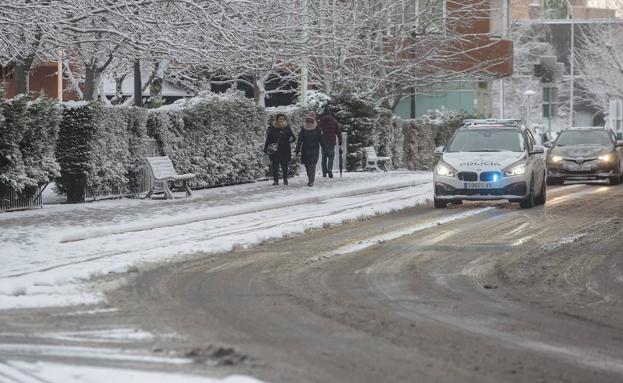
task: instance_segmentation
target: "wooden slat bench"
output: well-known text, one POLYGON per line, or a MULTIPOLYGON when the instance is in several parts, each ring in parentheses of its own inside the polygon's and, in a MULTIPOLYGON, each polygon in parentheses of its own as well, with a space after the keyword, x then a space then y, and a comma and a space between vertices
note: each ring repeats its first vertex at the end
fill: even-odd
POLYGON ((186 192, 186 196, 190 196, 192 193, 187 181, 195 178, 195 174, 190 173, 181 175, 177 174, 169 157, 167 156, 163 156, 161 157, 147 157, 146 162, 151 175, 151 182, 150 189, 145 198, 150 198, 155 193, 164 193, 167 199, 174 199, 169 183, 173 183, 177 181, 182 181, 182 187, 186 192))
POLYGON ((365 157, 365 165, 364 170, 373 170, 380 171, 379 162, 382 166, 384 171, 386 172, 388 171, 387 167, 386 162, 392 159, 389 157, 378 157, 374 148, 375 147, 364 147, 363 150, 365 157))

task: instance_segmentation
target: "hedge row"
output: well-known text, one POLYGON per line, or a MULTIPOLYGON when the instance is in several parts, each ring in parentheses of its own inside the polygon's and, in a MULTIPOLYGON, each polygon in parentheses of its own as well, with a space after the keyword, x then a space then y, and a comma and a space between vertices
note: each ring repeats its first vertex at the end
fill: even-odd
POLYGON ((79 202, 84 200, 87 189, 95 191, 125 190, 129 192, 138 192, 146 151, 146 110, 133 107, 108 107, 98 103, 68 103, 63 106, 59 141, 56 154, 61 167, 61 178, 57 183, 58 188, 67 193, 68 202, 79 202))
POLYGON ((30 95, 24 95, 8 100, 0 98, 0 185, 19 191, 49 182, 59 175, 59 166, 54 156, 60 120, 60 113, 57 101, 42 97, 30 102, 30 95))
POLYGON ((193 173, 197 176, 193 187, 207 187, 248 182, 255 180, 263 174, 262 152, 268 120, 268 115, 264 109, 257 106, 250 100, 239 98, 230 98, 213 97, 192 102, 180 106, 150 110, 147 120, 147 128, 150 136, 154 137, 162 148, 164 154, 169 156, 180 173, 193 173))
POLYGON ((407 168, 411 170, 430 170, 435 166, 434 149, 438 146, 445 146, 456 130, 461 126, 464 119, 473 118, 472 116, 465 114, 452 112, 444 110, 438 110, 427 113, 421 120, 403 120, 398 118, 393 121, 396 127, 403 132, 404 142, 404 163, 407 168))

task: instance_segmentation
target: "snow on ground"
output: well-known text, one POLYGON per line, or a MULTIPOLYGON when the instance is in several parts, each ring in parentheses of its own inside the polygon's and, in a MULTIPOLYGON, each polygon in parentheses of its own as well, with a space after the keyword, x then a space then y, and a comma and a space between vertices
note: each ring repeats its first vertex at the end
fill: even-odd
POLYGON ((185 375, 181 375, 133 370, 91 367, 42 362, 10 361, 0 362, 0 382, 38 383, 42 382, 55 383, 107 383, 111 382, 122 383, 139 383, 143 382, 154 383, 262 383, 255 379, 243 376, 231 376, 224 379, 214 379, 185 375))
POLYGON ((102 294, 87 283, 90 278, 113 273, 124 273, 138 270, 146 263, 183 260, 193 254, 221 252, 256 244, 266 240, 303 232, 308 229, 393 211, 424 203, 432 197, 431 173, 398 171, 386 173, 346 173, 343 178, 319 179, 315 188, 305 187, 306 179, 301 177, 291 181, 290 186, 275 187, 266 182, 197 191, 192 197, 173 201, 157 200, 126 199, 74 205, 46 205, 43 209, 0 214, 0 249, 4 266, 0 272, 0 309, 59 306, 101 302, 102 294))

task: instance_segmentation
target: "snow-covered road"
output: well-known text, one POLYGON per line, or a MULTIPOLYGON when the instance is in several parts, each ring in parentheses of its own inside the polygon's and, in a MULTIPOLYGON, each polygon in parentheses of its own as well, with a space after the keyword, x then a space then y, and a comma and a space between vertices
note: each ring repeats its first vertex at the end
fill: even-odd
POLYGON ((391 172, 382 174, 350 173, 339 179, 321 179, 315 188, 306 188, 304 178, 294 179, 289 187, 275 187, 265 182, 206 190, 197 193, 191 198, 172 201, 142 200, 120 200, 78 205, 52 205, 40 210, 0 214, 0 242, 4 266, 0 273, 0 309, 72 305, 102 301, 101 292, 87 283, 91 278, 112 273, 132 272, 148 263, 186 259, 192 255, 226 251, 349 220, 367 217, 424 203, 432 197, 431 173, 391 172))

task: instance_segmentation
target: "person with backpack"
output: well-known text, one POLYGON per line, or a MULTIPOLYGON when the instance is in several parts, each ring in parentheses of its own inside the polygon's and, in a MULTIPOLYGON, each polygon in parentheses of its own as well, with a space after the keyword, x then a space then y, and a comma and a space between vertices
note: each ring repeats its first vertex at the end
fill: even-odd
POLYGON ((270 159, 273 178, 275 186, 279 185, 279 167, 281 167, 283 174, 283 184, 288 186, 288 164, 291 159, 291 145, 296 139, 292 130, 289 126, 286 115, 282 114, 277 114, 275 118, 275 123, 268 128, 264 147, 264 153, 268 154, 270 159))
POLYGON ((327 107, 323 112, 321 117, 318 122, 318 127, 322 132, 325 142, 325 147, 323 147, 322 152, 321 164, 323 177, 333 178, 333 166, 335 154, 335 147, 339 142, 340 151, 341 153, 342 141, 342 134, 338 123, 327 107))
POLYGON ((323 137, 322 132, 318 127, 316 122, 314 112, 307 113, 305 120, 304 125, 299 134, 296 149, 297 156, 301 153, 301 163, 305 166, 308 179, 308 183, 307 186, 313 186, 315 181, 316 164, 318 163, 320 146, 324 151, 325 143, 323 137))

